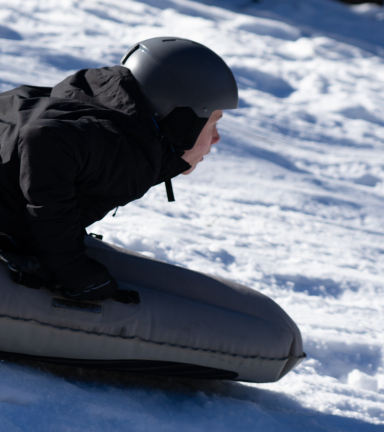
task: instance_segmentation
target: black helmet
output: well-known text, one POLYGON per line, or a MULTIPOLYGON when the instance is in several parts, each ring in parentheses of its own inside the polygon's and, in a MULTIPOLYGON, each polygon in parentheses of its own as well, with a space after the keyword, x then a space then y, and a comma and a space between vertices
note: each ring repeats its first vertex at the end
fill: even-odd
POLYGON ((199 134, 213 111, 224 109, 233 109, 238 107, 238 92, 235 79, 231 71, 224 61, 210 49, 198 43, 185 39, 173 37, 157 37, 137 43, 123 56, 120 64, 130 69, 147 101, 152 115, 171 142, 184 150, 192 148, 199 134))

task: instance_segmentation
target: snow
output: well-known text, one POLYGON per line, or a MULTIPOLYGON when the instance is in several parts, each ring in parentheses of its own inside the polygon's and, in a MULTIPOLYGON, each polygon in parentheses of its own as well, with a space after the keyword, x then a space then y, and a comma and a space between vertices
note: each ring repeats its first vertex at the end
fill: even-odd
POLYGON ((218 127, 223 139, 191 176, 179 176, 174 182, 176 203, 167 203, 163 184, 151 189, 144 198, 125 207, 91 227, 90 231, 103 234, 105 240, 178 265, 232 279, 265 293, 282 306, 301 328, 308 359, 278 383, 257 384, 146 377, 51 366, 28 362, 1 361, 0 366, 0 419, 2 431, 190 431, 384 431, 384 359, 383 336, 384 295, 384 230, 383 226, 384 194, 384 8, 370 4, 351 6, 328 0, 273 0, 254 2, 243 0, 199 1, 179 0, 45 0, 0 0, 0 92, 21 84, 51 86, 80 68, 117 64, 129 45, 152 36, 173 35, 190 38, 208 45, 225 59, 234 71, 240 90, 240 110, 226 112, 218 127))

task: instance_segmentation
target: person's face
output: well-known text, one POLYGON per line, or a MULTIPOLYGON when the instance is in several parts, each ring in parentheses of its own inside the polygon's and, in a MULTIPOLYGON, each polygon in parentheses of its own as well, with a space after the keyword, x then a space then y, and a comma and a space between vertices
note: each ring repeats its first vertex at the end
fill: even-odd
POLYGON ((218 120, 222 117, 223 112, 222 110, 218 110, 213 112, 197 139, 197 140, 193 148, 185 151, 181 157, 192 166, 182 174, 186 175, 190 174, 196 167, 199 162, 203 161, 203 156, 207 155, 210 151, 211 146, 219 142, 220 140, 220 136, 217 130, 217 124, 218 120))

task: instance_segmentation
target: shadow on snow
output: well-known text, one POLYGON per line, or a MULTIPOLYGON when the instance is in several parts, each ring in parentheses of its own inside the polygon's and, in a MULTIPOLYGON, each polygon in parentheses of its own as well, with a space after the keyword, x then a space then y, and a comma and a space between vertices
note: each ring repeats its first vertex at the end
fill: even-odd
MULTIPOLYGON (((359 420, 342 416, 322 413, 305 407, 285 394, 237 382, 160 377, 130 374, 119 372, 108 372, 22 361, 14 362, 1 363, 15 369, 22 369, 24 374, 53 375, 54 379, 62 381, 59 385, 64 387, 68 384, 73 388, 78 388, 81 394, 82 403, 97 393, 100 404, 105 399, 106 406, 103 410, 114 409, 108 406, 108 401, 113 392, 120 392, 123 404, 125 399, 127 403, 127 416, 134 416, 139 409, 139 419, 147 415, 167 426, 166 430, 176 430, 183 425, 189 425, 197 430, 204 430, 213 423, 220 431, 233 431, 268 430, 290 432, 337 432, 343 430, 351 432, 382 432, 382 425, 376 425, 359 420), (132 413, 128 407, 133 398, 135 409, 132 413)), ((126 430, 126 419, 121 419, 120 425, 114 422, 114 431, 126 430)), ((133 421, 129 430, 142 430, 143 425, 133 421)), ((31 415, 32 425, 34 413, 29 407, 25 407, 24 417, 31 415)), ((45 410, 50 410, 49 405, 55 403, 55 397, 46 400, 45 410)), ((91 414, 85 411, 80 421, 86 423, 91 414)), ((19 417, 14 416, 12 409, 10 413, 16 425, 19 417)), ((1 413, 2 417, 9 412, 3 409, 1 413)), ((76 403, 70 398, 66 404, 76 403)), ((69 406, 62 406, 70 411, 74 410, 69 406)), ((24 422, 29 420, 24 418, 24 422)))

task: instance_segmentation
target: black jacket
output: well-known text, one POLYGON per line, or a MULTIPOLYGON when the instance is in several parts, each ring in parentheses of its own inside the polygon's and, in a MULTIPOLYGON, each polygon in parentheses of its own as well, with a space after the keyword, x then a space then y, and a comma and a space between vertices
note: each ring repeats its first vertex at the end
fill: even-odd
POLYGON ((169 146, 162 142, 154 121, 150 117, 143 98, 130 71, 122 66, 107 68, 81 70, 53 88, 22 86, 0 95, 0 231, 8 234, 24 247, 37 254, 48 271, 53 271, 84 253, 84 228, 101 219, 113 208, 124 205, 143 196, 150 187, 173 177, 190 168, 189 164, 173 152, 169 146))

